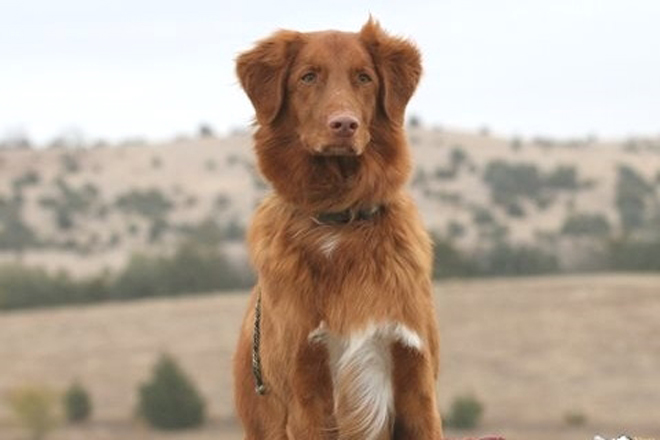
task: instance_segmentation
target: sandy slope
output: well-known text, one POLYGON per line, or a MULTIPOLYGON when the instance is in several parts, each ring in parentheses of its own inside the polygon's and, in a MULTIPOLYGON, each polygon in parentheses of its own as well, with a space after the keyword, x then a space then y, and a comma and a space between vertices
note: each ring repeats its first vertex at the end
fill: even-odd
MULTIPOLYGON (((594 433, 613 434, 624 432, 648 437, 660 435, 660 347, 657 322, 660 315, 660 276, 607 275, 603 276, 457 281, 440 284, 436 287, 442 335, 442 372, 439 387, 442 405, 446 410, 455 396, 472 392, 485 404, 486 412, 482 432, 506 434, 509 439, 540 440, 593 438, 594 433), (566 412, 579 412, 587 417, 587 426, 577 429, 567 428, 563 420, 566 412)), ((60 390, 77 377, 89 388, 95 403, 94 424, 84 429, 61 430, 53 439, 185 439, 240 438, 232 424, 230 358, 247 296, 230 294, 0 314, 0 396, 22 383, 41 383, 60 390), (203 430, 171 436, 158 436, 132 421, 137 385, 148 377, 151 366, 162 350, 174 354, 200 387, 208 401, 213 423, 203 430)), ((19 431, 7 427, 12 420, 5 404, 0 403, 0 439, 18 439, 19 431)))

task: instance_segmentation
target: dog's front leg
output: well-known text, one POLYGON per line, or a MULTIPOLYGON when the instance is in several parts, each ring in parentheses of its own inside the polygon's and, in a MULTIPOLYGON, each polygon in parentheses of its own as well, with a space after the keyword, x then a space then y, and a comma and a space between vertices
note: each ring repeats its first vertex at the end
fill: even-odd
POLYGON ((333 415, 333 402, 332 381, 328 365, 328 352, 322 344, 310 344, 306 339, 298 348, 295 358, 295 365, 291 372, 291 379, 293 400, 291 404, 287 427, 287 431, 291 440, 330 440, 336 438, 335 421, 333 415))
POLYGON ((437 404, 435 389, 435 377, 430 352, 422 351, 396 343, 392 348, 394 364, 394 385, 395 415, 393 440, 440 440, 442 436, 442 426, 437 404))

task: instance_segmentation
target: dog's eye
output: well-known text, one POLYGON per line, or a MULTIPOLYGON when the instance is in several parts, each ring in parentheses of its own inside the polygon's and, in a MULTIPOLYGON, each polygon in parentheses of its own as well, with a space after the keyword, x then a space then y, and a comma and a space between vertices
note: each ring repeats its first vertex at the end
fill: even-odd
POLYGON ((309 84, 313 83, 316 79, 317 78, 317 74, 314 72, 307 72, 301 77, 301 81, 304 83, 309 84))
POLYGON ((360 73, 358 76, 358 81, 363 84, 365 84, 371 82, 372 80, 371 76, 366 73, 360 73))

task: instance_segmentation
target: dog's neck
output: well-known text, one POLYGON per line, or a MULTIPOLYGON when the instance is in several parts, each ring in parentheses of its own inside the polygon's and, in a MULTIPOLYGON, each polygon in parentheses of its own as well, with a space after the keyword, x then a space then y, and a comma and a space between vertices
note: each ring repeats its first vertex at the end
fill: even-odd
POLYGON ((325 212, 319 212, 311 217, 313 221, 319 225, 345 225, 360 221, 371 221, 382 212, 384 206, 381 204, 376 204, 366 207, 359 207, 349 208, 343 211, 325 212))

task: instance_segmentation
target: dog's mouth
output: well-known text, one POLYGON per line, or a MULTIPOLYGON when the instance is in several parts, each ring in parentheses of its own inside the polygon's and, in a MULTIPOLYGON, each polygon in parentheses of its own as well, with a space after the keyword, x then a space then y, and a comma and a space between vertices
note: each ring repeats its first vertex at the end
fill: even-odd
POLYGON ((326 145, 315 149, 317 155, 324 156, 359 156, 362 152, 354 145, 326 145))
POLYGON ((370 139, 367 133, 363 133, 358 136, 336 136, 306 135, 304 132, 300 137, 301 144, 305 147, 311 155, 325 157, 358 157, 363 155, 369 143, 370 139))

